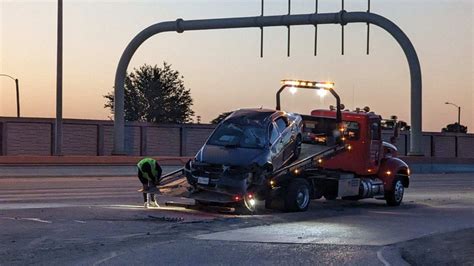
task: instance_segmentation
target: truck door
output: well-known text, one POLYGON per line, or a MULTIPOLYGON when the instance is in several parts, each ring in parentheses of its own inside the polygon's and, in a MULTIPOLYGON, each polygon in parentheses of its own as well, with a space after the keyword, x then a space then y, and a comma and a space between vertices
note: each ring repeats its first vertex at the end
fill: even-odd
POLYGON ((380 120, 371 119, 370 122, 370 126, 369 130, 370 134, 370 140, 369 161, 369 167, 373 169, 375 171, 373 172, 378 172, 379 163, 381 152, 381 150, 382 146, 380 120))
POLYGON ((270 153, 271 151, 272 163, 275 169, 276 169, 280 168, 283 163, 283 145, 281 139, 281 135, 276 126, 275 123, 271 123, 269 127, 270 153))

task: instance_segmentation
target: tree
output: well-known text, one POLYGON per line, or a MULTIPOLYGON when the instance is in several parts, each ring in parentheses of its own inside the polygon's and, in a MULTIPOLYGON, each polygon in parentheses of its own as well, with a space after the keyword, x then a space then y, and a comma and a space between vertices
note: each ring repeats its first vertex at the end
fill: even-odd
POLYGON ((442 128, 442 132, 451 132, 458 133, 456 132, 463 133, 467 133, 468 128, 466 127, 468 126, 461 125, 456 122, 457 123, 450 124, 448 125, 444 128, 442 128))
POLYGON ((233 113, 233 111, 228 111, 230 112, 225 112, 221 113, 221 114, 211 121, 211 124, 218 124, 223 120, 229 116, 229 115, 233 113))
MULTIPOLYGON (((178 71, 171 69, 171 65, 164 62, 162 68, 145 64, 138 69, 134 69, 133 72, 128 74, 125 80, 124 108, 126 121, 136 121, 160 123, 182 123, 191 122, 194 112, 191 108, 193 101, 190 94, 190 90, 185 88, 183 80, 184 77, 180 75, 178 71)), ((113 114, 114 108, 114 94, 112 92, 104 96, 106 100, 105 108, 110 108, 113 114)))

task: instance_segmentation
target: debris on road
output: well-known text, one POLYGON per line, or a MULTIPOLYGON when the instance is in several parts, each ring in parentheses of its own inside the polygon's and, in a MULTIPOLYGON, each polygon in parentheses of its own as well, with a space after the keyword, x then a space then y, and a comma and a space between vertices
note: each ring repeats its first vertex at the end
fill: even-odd
POLYGON ((157 217, 159 216, 148 215, 148 217, 153 219, 167 222, 179 222, 184 221, 184 218, 182 217, 169 217, 163 216, 157 217))

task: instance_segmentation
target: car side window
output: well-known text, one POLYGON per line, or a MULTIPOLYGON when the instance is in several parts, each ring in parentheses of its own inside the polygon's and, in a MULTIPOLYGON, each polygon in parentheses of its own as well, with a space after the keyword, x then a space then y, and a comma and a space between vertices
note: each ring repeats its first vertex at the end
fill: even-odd
POLYGON ((274 124, 270 124, 270 143, 272 144, 277 140, 279 136, 279 132, 278 131, 273 125, 274 124))
POLYGON ((277 124, 278 130, 280 133, 284 131, 288 125, 286 120, 283 118, 282 117, 278 118, 275 122, 277 124))

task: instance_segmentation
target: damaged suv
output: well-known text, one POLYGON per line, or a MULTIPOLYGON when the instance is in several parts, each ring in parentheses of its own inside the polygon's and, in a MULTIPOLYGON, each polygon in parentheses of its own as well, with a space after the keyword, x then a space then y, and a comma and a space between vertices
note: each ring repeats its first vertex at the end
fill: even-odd
POLYGON ((254 198, 262 197, 268 173, 278 169, 297 159, 301 151, 303 121, 300 115, 266 109, 241 109, 233 113, 220 123, 194 158, 187 163, 185 168, 186 178, 192 189, 191 197, 199 203, 242 204, 250 211, 255 203, 254 198))

